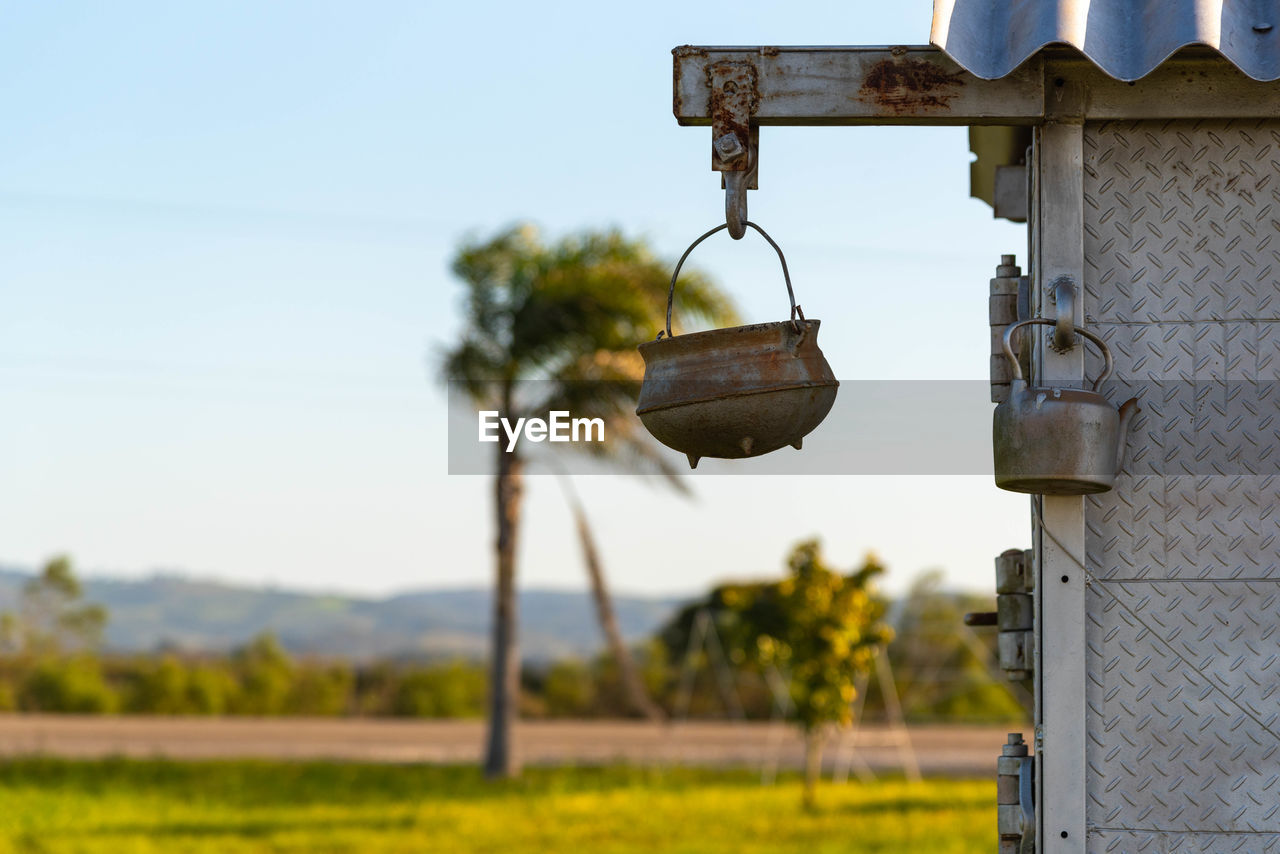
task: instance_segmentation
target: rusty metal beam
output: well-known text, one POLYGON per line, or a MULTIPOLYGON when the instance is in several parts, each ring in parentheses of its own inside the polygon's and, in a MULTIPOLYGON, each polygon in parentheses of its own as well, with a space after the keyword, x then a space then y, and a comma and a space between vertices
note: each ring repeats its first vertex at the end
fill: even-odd
POLYGON ((674 113, 681 126, 713 124, 711 69, 733 62, 755 67, 757 92, 752 123, 760 125, 1025 125, 1041 123, 1044 112, 1044 74, 1039 60, 1033 60, 1008 76, 991 82, 972 76, 935 47, 684 47, 674 49, 674 113))
POLYGON ((966 72, 936 47, 682 47, 674 49, 674 113, 680 125, 712 125, 712 67, 735 63, 755 69, 753 125, 1039 125, 1061 113, 1064 88, 1077 90, 1071 97, 1078 120, 1149 119, 1280 118, 1280 83, 1254 81, 1212 51, 1188 47, 1140 80, 1130 83, 1111 78, 1073 49, 1046 48, 1006 77, 987 81, 966 72))

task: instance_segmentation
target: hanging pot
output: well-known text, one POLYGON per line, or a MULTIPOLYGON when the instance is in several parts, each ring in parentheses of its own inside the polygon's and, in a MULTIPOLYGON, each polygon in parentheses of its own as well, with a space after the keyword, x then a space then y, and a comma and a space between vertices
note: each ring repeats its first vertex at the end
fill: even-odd
POLYGON ((1011 335, 1020 328, 1031 325, 1055 325, 1054 319, 1036 318, 1011 324, 1003 335, 1003 351, 1013 368, 1010 397, 996 407, 993 420, 993 437, 995 481, 998 488, 1021 493, 1059 495, 1080 495, 1110 491, 1123 462, 1124 441, 1131 418, 1139 410, 1136 398, 1125 402, 1118 411, 1096 389, 1112 373, 1113 359, 1103 340, 1077 325, 1074 331, 1098 346, 1104 358, 1104 368, 1090 390, 1054 387, 1028 387, 1011 346, 1011 335))
POLYGON ((761 229, 749 220, 746 224, 760 233, 779 255, 791 305, 791 320, 719 329, 676 336, 671 333, 671 315, 677 277, 686 258, 700 242, 728 226, 720 225, 700 237, 687 249, 674 269, 668 297, 665 334, 638 347, 645 362, 645 373, 636 411, 647 429, 661 443, 687 455, 692 468, 703 457, 734 459, 763 455, 787 445, 800 449, 803 437, 817 427, 831 410, 839 384, 816 342, 820 320, 806 320, 795 299, 782 249, 761 229))

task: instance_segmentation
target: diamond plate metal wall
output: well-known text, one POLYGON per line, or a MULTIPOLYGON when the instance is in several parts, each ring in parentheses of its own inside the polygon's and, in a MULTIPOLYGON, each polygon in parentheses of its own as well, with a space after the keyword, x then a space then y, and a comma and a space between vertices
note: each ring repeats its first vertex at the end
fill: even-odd
MULTIPOLYGON (((1280 392, 1280 122, 1268 121, 1090 123, 1085 130, 1085 310, 1088 325, 1109 343, 1117 362, 1113 401, 1137 393, 1143 410, 1132 425, 1125 468, 1114 491, 1086 499, 1087 625, 1087 847, 1090 852, 1280 852, 1280 392)), ((1095 377, 1100 360, 1090 355, 1086 374, 1095 377)))

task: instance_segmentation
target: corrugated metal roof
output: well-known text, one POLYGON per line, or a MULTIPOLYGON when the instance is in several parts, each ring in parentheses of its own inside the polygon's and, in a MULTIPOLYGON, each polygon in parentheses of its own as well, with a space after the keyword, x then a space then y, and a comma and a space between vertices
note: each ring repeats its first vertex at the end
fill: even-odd
POLYGON ((1137 80, 1149 73, 1180 48, 1197 44, 1215 49, 1247 75, 1262 82, 1280 79, 1280 0, 1048 0, 935 0, 931 40, 969 72, 986 79, 1002 78, 1047 45, 1062 44, 1074 46, 1109 75, 1123 81, 1137 80))

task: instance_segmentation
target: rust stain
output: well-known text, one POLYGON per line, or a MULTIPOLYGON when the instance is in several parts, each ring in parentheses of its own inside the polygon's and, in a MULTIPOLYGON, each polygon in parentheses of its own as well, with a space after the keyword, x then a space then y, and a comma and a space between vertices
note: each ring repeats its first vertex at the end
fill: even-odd
POLYGON ((776 46, 763 46, 758 49, 761 57, 774 57, 778 56, 780 52, 780 48, 776 46))
POLYGON ((679 54, 673 49, 673 55, 677 58, 673 63, 673 114, 678 118, 683 114, 683 101, 681 93, 681 84, 682 68, 679 59, 679 54))
POLYGON ((682 45, 672 49, 673 54, 676 58, 699 57, 707 57, 707 51, 702 48, 690 45, 682 45))
POLYGON ((683 101, 678 88, 679 81, 677 76, 676 84, 673 95, 673 115, 678 118, 683 115, 683 101))
POLYGON ((897 114, 908 114, 925 110, 946 110, 964 83, 962 71, 952 73, 927 60, 902 58, 881 60, 870 68, 859 91, 859 99, 871 102, 897 114))
MULTIPOLYGON (((738 62, 723 62, 708 67, 708 81, 710 89, 710 116, 713 128, 713 139, 727 133, 734 133, 745 146, 750 138, 750 117, 758 100, 755 85, 756 74, 753 64, 738 62)), ((748 167, 745 157, 730 163, 722 162, 713 149, 712 168, 716 171, 746 171, 748 167)))

